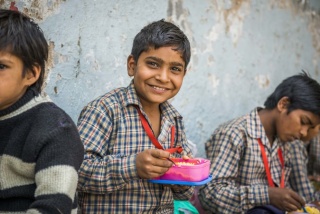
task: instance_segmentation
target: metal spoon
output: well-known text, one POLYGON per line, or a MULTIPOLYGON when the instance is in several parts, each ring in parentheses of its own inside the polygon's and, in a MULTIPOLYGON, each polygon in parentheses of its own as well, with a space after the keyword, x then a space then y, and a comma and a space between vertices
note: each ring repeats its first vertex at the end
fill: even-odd
POLYGON ((170 158, 165 158, 174 164, 175 165, 177 164, 170 158))
POLYGON ((302 207, 302 208, 305 213, 309 213, 308 212, 305 207, 302 207))

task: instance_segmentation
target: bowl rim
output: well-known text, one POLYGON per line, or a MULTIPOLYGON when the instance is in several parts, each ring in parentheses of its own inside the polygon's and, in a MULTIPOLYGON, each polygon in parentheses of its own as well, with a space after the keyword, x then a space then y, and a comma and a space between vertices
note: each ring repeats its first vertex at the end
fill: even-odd
POLYGON ((199 161, 201 161, 201 163, 193 165, 174 165, 170 168, 174 167, 175 168, 202 168, 208 165, 210 165, 210 161, 209 159, 201 158, 193 158, 189 159, 177 158, 170 158, 175 162, 188 162, 188 160, 199 161))

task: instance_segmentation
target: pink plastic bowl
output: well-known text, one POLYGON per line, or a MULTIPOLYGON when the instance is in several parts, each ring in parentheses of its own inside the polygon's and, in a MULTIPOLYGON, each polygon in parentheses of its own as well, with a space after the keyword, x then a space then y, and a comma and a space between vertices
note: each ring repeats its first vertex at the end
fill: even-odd
POLYGON ((171 158, 173 161, 177 163, 182 162, 181 166, 178 164, 173 166, 164 174, 157 179, 165 180, 169 180, 188 181, 201 181, 208 178, 209 176, 210 164, 210 160, 199 158, 185 160, 181 158, 171 158), (183 163, 191 163, 195 165, 183 165, 183 163))

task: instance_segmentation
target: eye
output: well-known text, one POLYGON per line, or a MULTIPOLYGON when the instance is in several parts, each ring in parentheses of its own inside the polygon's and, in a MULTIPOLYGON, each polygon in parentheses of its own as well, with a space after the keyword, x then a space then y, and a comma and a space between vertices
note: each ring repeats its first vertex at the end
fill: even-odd
POLYGON ((6 69, 8 67, 6 65, 2 64, 0 64, 0 70, 6 69))
POLYGON ((172 71, 177 73, 182 71, 182 68, 178 67, 174 66, 176 67, 172 67, 171 69, 172 71))
POLYGON ((151 61, 147 61, 147 65, 149 65, 149 67, 154 68, 158 68, 159 67, 158 63, 151 61))
POLYGON ((303 119, 302 117, 300 122, 302 126, 303 124, 303 126, 306 125, 311 126, 312 125, 310 121, 304 118, 303 119))

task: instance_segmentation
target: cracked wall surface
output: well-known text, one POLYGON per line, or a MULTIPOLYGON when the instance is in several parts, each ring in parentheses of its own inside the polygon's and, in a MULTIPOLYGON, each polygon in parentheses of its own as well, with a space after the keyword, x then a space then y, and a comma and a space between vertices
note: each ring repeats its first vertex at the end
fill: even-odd
POLYGON ((190 140, 198 145, 198 156, 204 156, 204 144, 218 124, 247 113, 255 107, 263 105, 265 99, 284 78, 304 70, 320 82, 320 4, 318 0, 182 0, 153 1, 131 0, 98 1, 86 0, 0 0, 0 8, 16 9, 29 15, 41 26, 49 43, 50 55, 47 65, 46 82, 43 90, 76 121, 83 106, 96 97, 116 87, 127 86, 130 81, 126 69, 126 60, 131 50, 132 40, 141 28, 150 22, 164 18, 177 24, 187 34, 192 46, 191 61, 181 91, 171 101, 184 117, 187 135, 190 140))

